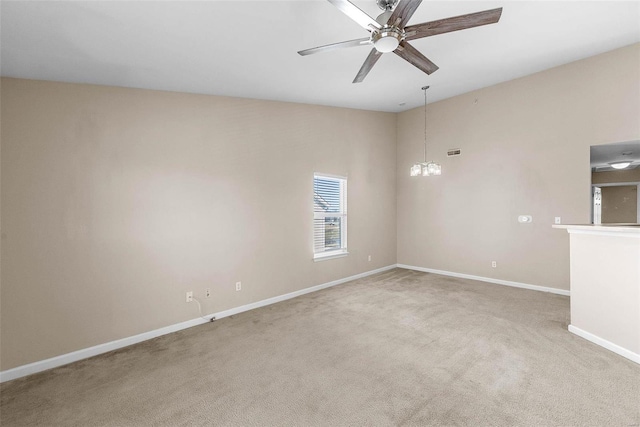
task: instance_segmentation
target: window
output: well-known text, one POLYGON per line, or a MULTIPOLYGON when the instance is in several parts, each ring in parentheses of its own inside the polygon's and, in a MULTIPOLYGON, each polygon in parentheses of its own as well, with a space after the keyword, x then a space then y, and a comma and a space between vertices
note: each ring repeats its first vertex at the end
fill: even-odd
POLYGON ((346 256, 347 252, 347 183, 346 178, 316 174, 314 174, 314 251, 314 259, 325 259, 338 256, 346 256))

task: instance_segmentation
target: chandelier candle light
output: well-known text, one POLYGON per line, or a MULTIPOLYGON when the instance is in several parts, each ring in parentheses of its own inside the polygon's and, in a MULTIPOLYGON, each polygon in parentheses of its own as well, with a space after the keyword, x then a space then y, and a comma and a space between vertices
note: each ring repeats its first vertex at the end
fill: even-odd
POLYGON ((425 98, 424 107, 425 120, 424 123, 424 162, 414 164, 411 168, 410 173, 411 177, 423 175, 421 176, 441 175, 442 170, 441 165, 432 161, 427 162, 427 97, 426 92, 429 86, 425 86, 421 88, 424 92, 424 100, 425 98))

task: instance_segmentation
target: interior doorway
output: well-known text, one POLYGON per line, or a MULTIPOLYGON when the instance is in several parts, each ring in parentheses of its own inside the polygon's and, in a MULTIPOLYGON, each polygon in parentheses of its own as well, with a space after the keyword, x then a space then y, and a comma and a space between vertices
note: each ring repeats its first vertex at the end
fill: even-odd
POLYGON ((640 189, 640 183, 611 183, 593 185, 592 198, 592 223, 597 224, 628 223, 640 223, 640 201, 638 197, 638 193, 640 189))

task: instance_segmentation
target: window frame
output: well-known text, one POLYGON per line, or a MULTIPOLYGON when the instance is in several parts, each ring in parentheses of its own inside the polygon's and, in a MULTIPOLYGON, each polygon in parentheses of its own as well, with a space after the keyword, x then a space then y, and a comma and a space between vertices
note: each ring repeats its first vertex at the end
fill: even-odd
POLYGON ((348 256, 347 236, 348 236, 347 228, 348 219, 347 200, 348 196, 347 187, 348 180, 346 176, 342 176, 323 173, 314 173, 313 178, 313 215, 312 238, 313 261, 320 261, 348 256), (316 252, 315 243, 315 236, 316 230, 315 221, 318 219, 336 217, 341 218, 340 237, 340 248, 316 252), (315 209, 315 192, 316 180, 318 178, 340 182, 340 212, 317 212, 315 209))

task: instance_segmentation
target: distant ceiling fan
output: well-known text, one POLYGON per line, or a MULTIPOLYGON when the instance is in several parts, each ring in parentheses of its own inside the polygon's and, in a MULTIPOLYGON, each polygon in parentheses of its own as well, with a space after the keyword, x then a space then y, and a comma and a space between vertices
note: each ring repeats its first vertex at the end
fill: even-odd
POLYGON ((498 8, 409 26, 405 26, 423 0, 376 0, 377 4, 384 12, 374 19, 368 15, 348 0, 327 0, 371 33, 370 37, 326 45, 297 52, 303 56, 336 49, 366 45, 374 45, 372 49, 352 83, 361 83, 383 53, 393 52, 427 74, 433 74, 439 67, 423 55, 407 41, 499 22, 503 8, 498 8))

